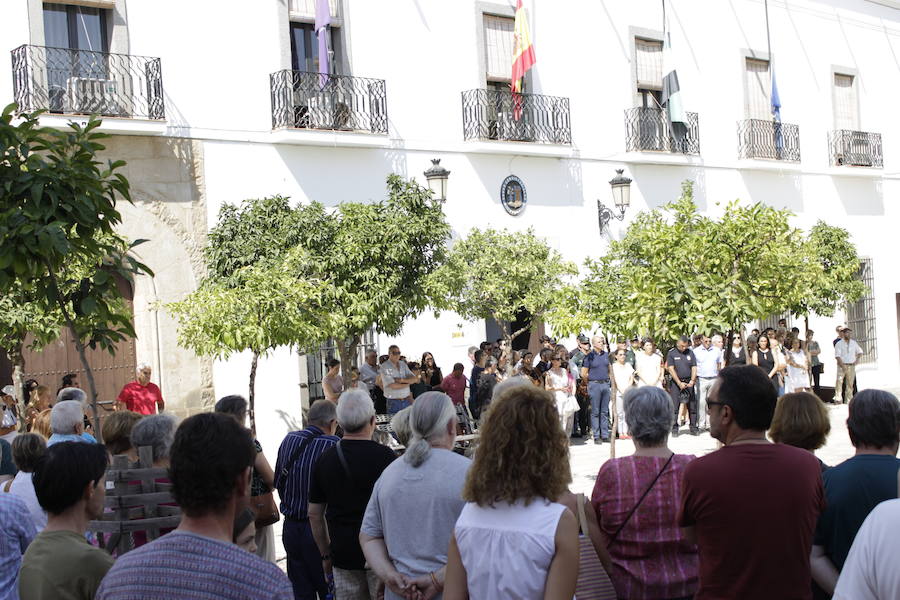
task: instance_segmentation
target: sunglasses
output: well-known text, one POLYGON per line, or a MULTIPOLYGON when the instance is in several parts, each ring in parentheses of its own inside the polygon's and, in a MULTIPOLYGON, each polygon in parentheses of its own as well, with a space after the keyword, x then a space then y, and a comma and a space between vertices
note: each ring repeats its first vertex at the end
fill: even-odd
POLYGON ((709 412, 711 407, 714 406, 726 406, 727 404, 723 402, 715 401, 707 401, 707 412, 709 412))

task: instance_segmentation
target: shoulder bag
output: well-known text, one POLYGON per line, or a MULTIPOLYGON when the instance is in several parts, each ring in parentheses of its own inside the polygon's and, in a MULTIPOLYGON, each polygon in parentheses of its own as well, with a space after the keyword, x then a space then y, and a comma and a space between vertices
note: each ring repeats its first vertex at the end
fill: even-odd
POLYGON ((579 523, 579 565, 575 596, 577 600, 616 600, 617 597, 613 585, 598 556, 589 535, 588 526, 584 507, 585 501, 585 496, 579 493, 576 497, 577 507, 577 515, 579 523))
MULTIPOLYGON (((250 507, 256 514, 255 526, 259 528, 279 522, 280 514, 277 504, 274 499, 273 489, 267 493, 251 497, 250 507)), ((297 459, 309 443, 322 434, 317 433, 304 439, 296 448, 288 461, 275 476, 275 488, 281 492, 281 487, 286 481, 297 459)))
POLYGON ((610 536, 607 546, 609 547, 613 544, 620 533, 628 523, 635 512, 655 485, 660 477, 670 464, 675 454, 673 453, 668 459, 638 500, 616 531, 610 536))

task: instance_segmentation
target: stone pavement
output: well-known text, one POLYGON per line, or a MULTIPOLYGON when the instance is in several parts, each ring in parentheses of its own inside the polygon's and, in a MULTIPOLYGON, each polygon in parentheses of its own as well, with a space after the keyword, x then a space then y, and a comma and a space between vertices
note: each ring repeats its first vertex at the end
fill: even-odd
MULTIPOLYGON (((573 479, 570 489, 574 492, 580 492, 590 496, 593 488, 597 473, 602 463, 610 457, 610 444, 595 445, 590 441, 573 439, 570 448, 570 461, 573 479)), ((816 452, 817 456, 828 465, 835 465, 851 457, 855 453, 846 430, 847 405, 826 405, 830 413, 832 427, 826 446, 816 452)), ((716 449, 717 443, 707 432, 695 437, 688 434, 686 425, 680 436, 669 440, 669 446, 675 453, 703 455, 716 449)), ((285 555, 281 538, 281 527, 283 520, 275 525, 277 562, 282 569, 286 569, 285 555)), ((632 454, 634 450, 634 445, 631 440, 616 440, 616 455, 620 457, 632 454)), ((899 390, 890 390, 896 394, 899 390)))

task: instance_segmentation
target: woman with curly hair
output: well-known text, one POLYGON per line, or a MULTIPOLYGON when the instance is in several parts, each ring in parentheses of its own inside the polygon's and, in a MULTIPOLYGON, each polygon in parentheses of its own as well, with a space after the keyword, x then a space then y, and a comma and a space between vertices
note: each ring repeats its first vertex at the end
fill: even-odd
POLYGON ((575 591, 579 560, 578 525, 575 516, 555 500, 565 494, 571 478, 567 435, 559 425, 553 398, 547 391, 520 385, 507 389, 493 402, 481 428, 479 448, 463 489, 463 498, 467 502, 458 519, 450 542, 444 599, 485 598, 572 598, 575 591))

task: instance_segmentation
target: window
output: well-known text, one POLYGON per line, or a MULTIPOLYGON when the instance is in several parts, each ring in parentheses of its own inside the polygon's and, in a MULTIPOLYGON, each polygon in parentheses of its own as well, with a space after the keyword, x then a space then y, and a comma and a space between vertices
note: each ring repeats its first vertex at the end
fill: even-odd
POLYGON ((498 82, 504 82, 508 85, 511 80, 513 47, 514 43, 514 19, 510 18, 491 15, 483 15, 485 58, 485 67, 487 83, 498 82))
POLYGON ((641 99, 641 106, 645 108, 656 108, 660 106, 662 83, 662 52, 663 46, 661 41, 641 38, 635 38, 635 75, 637 91, 641 99))
POLYGON ((108 52, 107 28, 108 11, 102 9, 71 5, 47 3, 43 5, 45 46, 49 47, 93 51, 108 52))
POLYGON ((864 257, 861 262, 856 277, 864 283, 867 289, 863 296, 856 302, 847 307, 847 324, 853 331, 854 337, 865 353, 859 358, 859 363, 871 363, 877 361, 877 353, 875 319, 874 290, 874 280, 872 260, 864 257))
POLYGON ((855 131, 859 129, 858 100, 857 100, 856 77, 852 75, 834 73, 834 89, 833 93, 834 105, 835 128, 855 131))
MULTIPOLYGON (((292 15, 297 15, 314 18, 316 10, 316 0, 289 0, 289 10, 292 15)), ((336 17, 339 16, 339 0, 329 0, 329 6, 332 17, 336 17)))
POLYGON ((748 118, 753 119, 770 120, 772 115, 770 97, 771 84, 769 70, 769 61, 749 58, 745 58, 746 95, 746 110, 748 118))
MULTIPOLYGON (((299 71, 318 72, 319 67, 318 54, 318 38, 315 33, 313 24, 291 22, 291 29, 292 69, 299 71)), ((340 74, 340 66, 339 43, 340 37, 339 28, 329 27, 330 41, 329 39, 331 59, 329 65, 330 73, 340 74)))

